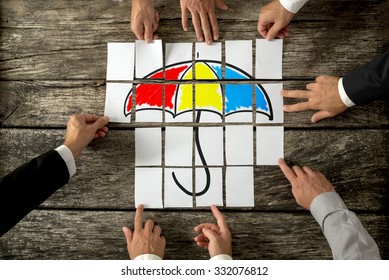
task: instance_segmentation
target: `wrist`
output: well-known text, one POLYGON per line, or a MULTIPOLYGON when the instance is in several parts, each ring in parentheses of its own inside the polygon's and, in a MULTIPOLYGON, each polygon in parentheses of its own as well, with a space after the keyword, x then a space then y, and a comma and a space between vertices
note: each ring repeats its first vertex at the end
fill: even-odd
POLYGON ((74 160, 76 160, 81 156, 82 150, 81 150, 76 147, 77 146, 65 141, 64 145, 69 149, 72 154, 74 158, 74 160))
POLYGON ((132 6, 142 7, 146 7, 152 5, 150 6, 154 6, 154 0, 133 0, 132 2, 132 6))

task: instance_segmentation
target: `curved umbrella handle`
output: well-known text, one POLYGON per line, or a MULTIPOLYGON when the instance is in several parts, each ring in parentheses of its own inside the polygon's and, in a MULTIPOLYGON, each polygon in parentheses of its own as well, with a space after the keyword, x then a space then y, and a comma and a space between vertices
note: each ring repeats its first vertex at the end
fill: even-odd
MULTIPOLYGON (((206 184, 203 190, 194 194, 197 196, 200 196, 204 194, 209 190, 211 179, 209 168, 208 169, 207 163, 202 150, 199 138, 199 127, 195 127, 195 141, 196 145, 201 161, 204 166, 205 171, 206 175, 206 184)), ((173 171, 172 174, 173 179, 178 187, 186 194, 192 196, 193 192, 188 191, 185 187, 183 187, 177 179, 175 174, 173 171)), ((201 111, 197 112, 196 122, 199 122, 200 120, 201 115, 201 111)))

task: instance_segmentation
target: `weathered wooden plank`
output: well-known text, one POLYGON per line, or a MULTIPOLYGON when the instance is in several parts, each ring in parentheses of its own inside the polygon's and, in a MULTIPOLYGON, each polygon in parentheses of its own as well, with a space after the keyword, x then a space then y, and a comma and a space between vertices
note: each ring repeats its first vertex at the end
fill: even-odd
MULTIPOLYGON (((1 71, 1 78, 8 80, 29 80, 33 77, 40 80, 89 79, 105 79, 106 42, 134 40, 129 27, 129 2, 112 5, 111 1, 101 0, 92 8, 88 1, 81 1, 70 5, 68 1, 53 1, 52 5, 39 1, 3 1, 1 12, 2 38, 0 47, 1 71)), ((323 73, 341 75, 346 71, 366 62, 388 48, 389 31, 385 19, 386 1, 360 1, 356 4, 349 1, 338 1, 334 3, 330 0, 326 9, 322 3, 309 4, 303 18, 293 23, 294 36, 285 41, 283 71, 285 79, 294 78, 310 78, 323 73), (324 13, 317 13, 318 9, 324 13), (351 27, 354 32, 349 32, 351 27), (377 14, 383 16, 377 18, 377 14)), ((231 1, 231 10, 227 13, 220 13, 221 40, 236 39, 254 39, 259 37, 256 28, 257 22, 256 1, 242 5, 240 1, 231 1)), ((178 4, 171 10, 171 5, 161 4, 163 8, 159 34, 165 41, 195 41, 194 32, 182 32, 178 4), (169 17, 169 12, 175 15, 169 17), (165 10, 167 15, 164 19, 165 10)))
MULTIPOLYGON (((44 23, 48 25, 52 24, 77 25, 84 23, 92 24, 97 21, 108 23, 118 23, 126 21, 130 22, 131 1, 96 0, 92 6, 88 0, 80 0, 75 3, 72 0, 54 1, 47 2, 42 0, 5 0, 0 4, 2 17, 1 22, 5 27, 16 26, 25 26, 30 23, 30 27, 35 26, 34 23, 44 23)), ((295 15, 294 20, 328 21, 341 20, 348 20, 359 17, 370 22, 371 17, 378 21, 387 19, 385 12, 388 9, 386 0, 323 0, 319 1, 309 2, 295 15), (376 17, 382 14, 382 17, 376 17)), ((229 0, 225 2, 229 7, 228 11, 221 11, 216 9, 217 19, 224 20, 232 19, 240 21, 248 21, 257 20, 260 8, 270 2, 267 0, 248 0, 243 2, 239 0, 229 0)), ((154 5, 159 12, 161 20, 181 19, 181 12, 180 5, 167 0, 156 0, 154 5)), ((354 24, 363 24, 357 20, 354 24)))
MULTIPOLYGON (((78 113, 92 113, 100 115, 104 113, 105 95, 105 85, 103 81, 22 81, 16 82, 12 81, 0 81, 0 125, 8 127, 22 126, 23 127, 65 127, 68 118, 71 114, 78 113)), ((365 106, 358 106, 349 110, 341 115, 334 118, 323 121, 313 125, 310 121, 313 112, 291 113, 285 113, 285 127, 289 128, 300 127, 313 128, 322 127, 355 128, 377 128, 389 126, 389 114, 387 102, 383 101, 377 101, 365 106)), ((304 89, 306 85, 309 81, 285 81, 283 85, 285 89, 304 89)), ((291 103, 296 102, 291 100, 285 99, 285 103, 291 103)), ((123 127, 131 127, 136 125, 131 124, 129 125, 119 125, 123 127)))
MULTIPOLYGON (((388 210, 387 194, 389 189, 388 158, 389 132, 382 130, 288 130, 285 133, 285 157, 288 161, 303 165, 307 165, 324 173, 334 185, 350 209, 377 211, 388 210)), ((46 207, 61 208, 127 209, 134 206, 133 194, 134 190, 134 130, 116 130, 110 132, 108 137, 95 142, 87 148, 80 160, 77 162, 78 172, 65 187, 59 190, 42 205, 46 207)), ((35 156, 40 154, 50 147, 56 147, 62 143, 64 135, 64 130, 0 129, 0 177, 35 156)), ((255 170, 255 210, 297 210, 302 209, 295 203, 290 190, 290 186, 277 166, 257 166, 255 170)))
MULTIPOLYGON (((0 239, 0 259, 128 259, 125 241, 121 228, 125 225, 132 227, 133 217, 133 212, 71 211, 56 211, 38 210, 31 213, 21 222, 0 239)), ((238 259, 331 259, 331 252, 319 226, 308 213, 297 214, 279 213, 244 212, 231 212, 223 211, 233 235, 233 258, 238 259)), ((195 236, 194 226, 202 222, 215 222, 210 212, 160 212, 147 212, 145 216, 153 219, 159 223, 163 229, 162 233, 168 240, 164 259, 208 259, 208 253, 202 249, 197 248, 193 240, 195 236)), ((367 230, 376 241, 383 259, 389 259, 389 245, 387 241, 389 230, 387 217, 380 215, 372 215, 360 214, 360 218, 367 230)))

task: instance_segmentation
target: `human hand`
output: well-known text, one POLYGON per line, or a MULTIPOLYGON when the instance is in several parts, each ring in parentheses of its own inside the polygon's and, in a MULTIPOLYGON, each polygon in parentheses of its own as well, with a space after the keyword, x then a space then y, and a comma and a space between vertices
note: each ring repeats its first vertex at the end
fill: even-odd
POLYGON ((143 229, 143 213, 144 207, 141 203, 137 208, 135 215, 134 225, 134 229, 133 233, 128 227, 123 227, 123 231, 125 235, 126 239, 128 252, 131 259, 133 259, 140 255, 145 254, 152 254, 157 255, 163 260, 166 242, 165 238, 161 234, 161 228, 159 225, 155 225, 152 220, 147 220, 143 229))
POLYGON ((75 159, 80 157, 84 148, 94 139, 105 136, 108 131, 107 125, 109 120, 107 116, 100 116, 88 114, 82 114, 80 115, 72 115, 69 120, 67 124, 67 128, 65 140, 64 144, 70 149, 75 159))
POLYGON ((311 121, 314 123, 326 118, 332 117, 345 111, 348 107, 344 104, 339 95, 338 86, 339 77, 331 76, 318 76, 315 83, 311 83, 306 86, 306 90, 285 90, 281 91, 281 95, 288 98, 303 98, 308 99, 307 101, 298 103, 291 105, 284 105, 284 111, 289 112, 298 112, 308 110, 315 110, 319 111, 312 116, 311 121))
POLYGON ((205 35, 205 40, 207 44, 211 44, 213 40, 219 40, 219 33, 217 21, 215 11, 215 6, 221 10, 227 10, 228 6, 221 0, 180 0, 181 9, 182 15, 182 26, 184 31, 188 31, 188 12, 190 12, 192 16, 192 21, 198 41, 203 41, 205 35))
POLYGON ((326 192, 336 192, 332 185, 322 173, 313 170, 309 167, 305 166, 302 169, 298 166, 294 166, 290 168, 283 159, 279 159, 278 163, 285 176, 292 185, 292 192, 295 199, 298 204, 308 210, 310 209, 310 206, 315 197, 320 194, 326 192))
POLYGON ((258 24, 257 28, 262 37, 269 40, 273 40, 275 37, 283 39, 289 35, 289 22, 293 19, 294 14, 285 9, 278 0, 274 0, 268 4, 261 9, 259 15, 258 24))
POLYGON ((131 24, 131 29, 139 40, 145 40, 149 43, 151 43, 153 39, 157 39, 158 36, 155 33, 158 27, 159 17, 158 13, 154 7, 153 0, 132 0, 131 24))
POLYGON ((195 227, 195 231, 200 233, 194 238, 198 246, 209 249, 208 250, 211 258, 217 255, 226 254, 232 256, 231 234, 227 224, 223 216, 216 206, 212 204, 211 209, 213 214, 217 221, 217 224, 203 223, 195 227))

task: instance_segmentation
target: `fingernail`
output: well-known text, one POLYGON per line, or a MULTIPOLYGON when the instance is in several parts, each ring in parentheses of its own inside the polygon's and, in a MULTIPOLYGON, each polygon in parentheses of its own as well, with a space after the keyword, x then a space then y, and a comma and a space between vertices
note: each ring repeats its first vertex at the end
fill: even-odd
POLYGON ((287 107, 286 109, 286 106, 283 106, 283 111, 286 111, 287 107))

